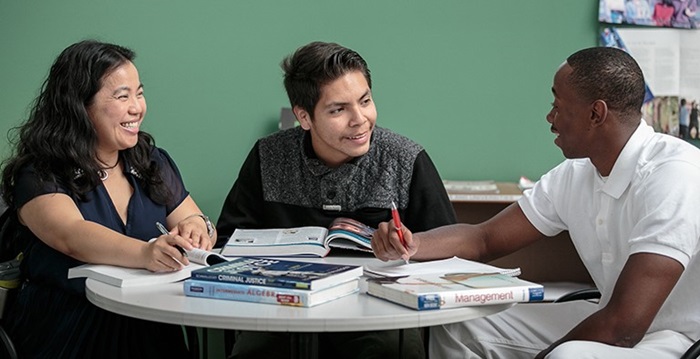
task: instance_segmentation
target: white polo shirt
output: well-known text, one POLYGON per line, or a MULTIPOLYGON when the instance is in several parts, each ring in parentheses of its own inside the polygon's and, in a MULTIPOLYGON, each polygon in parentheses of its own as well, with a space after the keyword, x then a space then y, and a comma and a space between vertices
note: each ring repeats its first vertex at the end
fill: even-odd
POLYGON ((543 234, 551 237, 564 230, 568 230, 578 253, 602 294, 601 305, 605 305, 610 297, 618 277, 629 256, 640 252, 660 254, 675 259, 685 267, 685 271, 652 324, 649 332, 668 329, 683 333, 695 341, 700 337, 700 263, 697 256, 700 236, 700 150, 686 142, 670 136, 656 133, 643 120, 621 152, 609 176, 603 179, 588 158, 566 160, 543 176, 531 190, 527 190, 518 203, 531 223, 543 234))

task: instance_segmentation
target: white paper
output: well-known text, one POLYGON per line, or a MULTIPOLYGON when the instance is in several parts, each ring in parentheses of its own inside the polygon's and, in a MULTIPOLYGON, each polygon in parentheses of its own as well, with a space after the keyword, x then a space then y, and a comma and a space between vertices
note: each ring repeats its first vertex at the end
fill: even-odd
POLYGON ((400 262, 394 262, 385 266, 365 266, 364 273, 369 276, 386 276, 391 277, 422 274, 438 274, 464 272, 465 273, 500 273, 512 276, 516 276, 520 275, 520 268, 506 269, 483 263, 462 259, 457 257, 453 257, 449 259, 405 264, 395 264, 400 262))

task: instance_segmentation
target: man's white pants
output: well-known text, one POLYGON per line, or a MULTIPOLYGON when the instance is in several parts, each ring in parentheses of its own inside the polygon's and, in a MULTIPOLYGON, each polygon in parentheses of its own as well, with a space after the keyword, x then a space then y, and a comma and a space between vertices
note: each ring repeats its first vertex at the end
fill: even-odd
MULTIPOLYGON (((434 327, 430 328, 429 354, 431 359, 456 358, 530 359, 563 336, 584 319, 597 310, 597 305, 582 300, 562 303, 537 303, 519 304, 503 312, 486 317, 448 325, 434 327)), ((561 344, 545 358, 549 359, 598 358, 632 359, 646 358, 655 359, 670 358, 677 359, 694 343, 683 334, 671 331, 649 333, 633 348, 622 348, 589 341, 572 341, 561 344)))

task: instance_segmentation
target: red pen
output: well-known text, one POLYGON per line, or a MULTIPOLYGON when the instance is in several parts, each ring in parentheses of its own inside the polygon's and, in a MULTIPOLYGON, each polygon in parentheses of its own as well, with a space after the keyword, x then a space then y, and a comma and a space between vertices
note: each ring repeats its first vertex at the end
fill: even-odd
MULTIPOLYGON (((392 205, 391 212, 394 224, 401 243, 404 247, 405 248, 407 249, 407 247, 403 234, 401 230, 401 222, 397 208, 394 202, 392 200, 392 205)), ((407 265, 409 263, 408 259, 404 259, 407 265)))

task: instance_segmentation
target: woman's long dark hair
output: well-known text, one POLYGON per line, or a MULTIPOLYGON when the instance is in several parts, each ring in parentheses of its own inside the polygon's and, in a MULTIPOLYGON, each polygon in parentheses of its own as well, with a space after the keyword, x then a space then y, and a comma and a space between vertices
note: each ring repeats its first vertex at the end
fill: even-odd
MULTIPOLYGON (((99 175, 100 165, 96 158, 97 135, 86 110, 103 84, 102 79, 123 64, 133 61, 135 54, 132 50, 116 45, 90 40, 85 40, 74 44, 65 49, 56 59, 34 103, 28 119, 18 127, 13 128, 8 136, 14 148, 13 155, 3 163, 1 188, 3 200, 13 208, 15 204, 14 192, 15 180, 20 170, 31 164, 44 185, 61 185, 68 189, 75 198, 85 200, 85 195, 100 183, 99 175)), ((138 134, 138 142, 135 147, 124 150, 119 153, 138 174, 153 200, 161 204, 166 204, 172 198, 157 166, 151 160, 151 152, 155 145, 153 137, 142 131, 138 134)))

